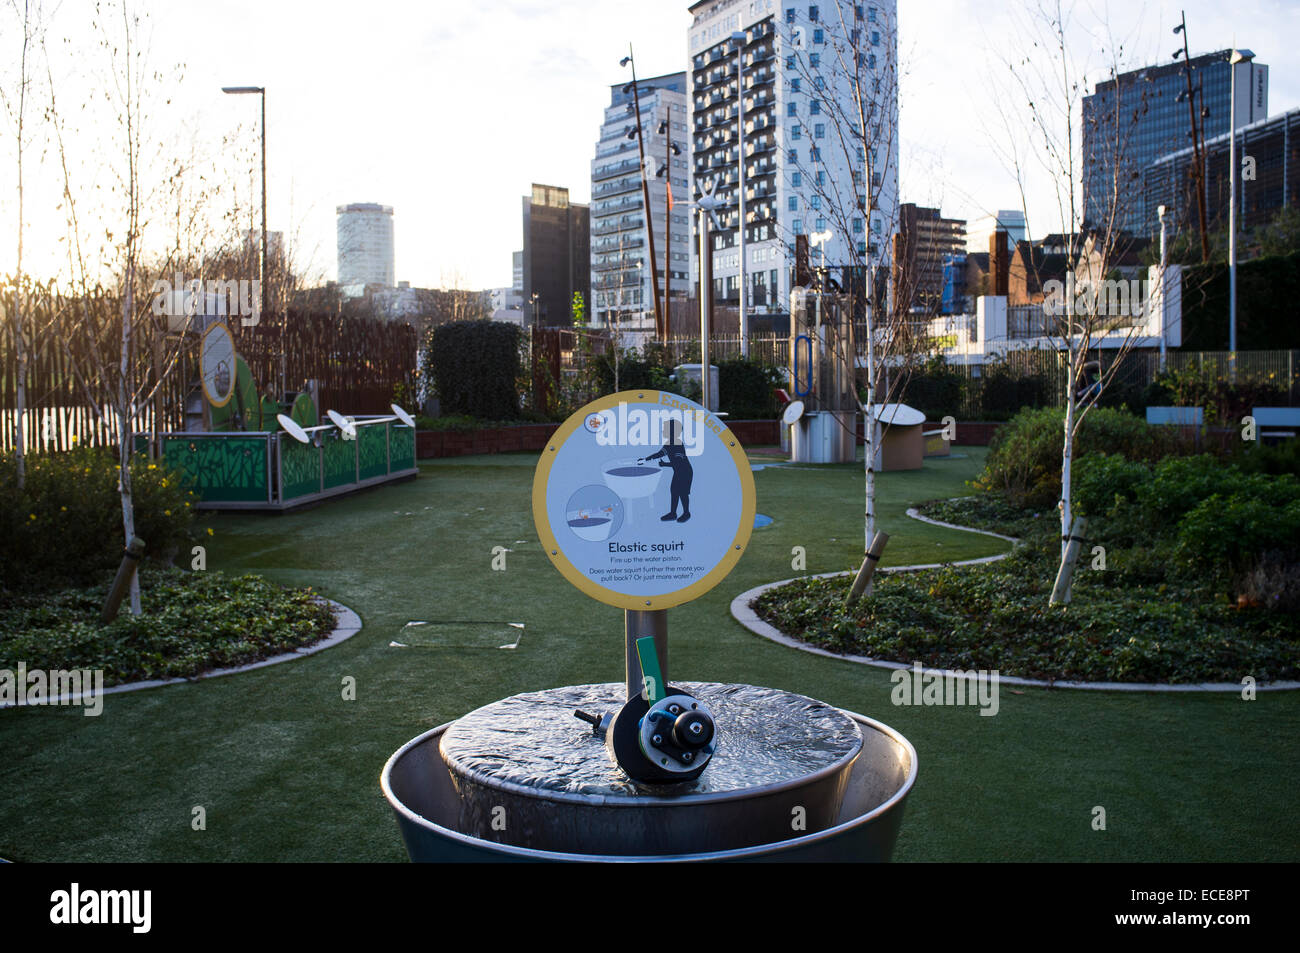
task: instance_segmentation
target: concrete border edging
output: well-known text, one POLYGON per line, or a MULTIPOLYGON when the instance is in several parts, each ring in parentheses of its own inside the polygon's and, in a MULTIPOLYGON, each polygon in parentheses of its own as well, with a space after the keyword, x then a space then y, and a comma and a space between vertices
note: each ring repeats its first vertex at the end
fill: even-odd
MULTIPOLYGON (((819 656, 890 670, 913 671, 915 663, 894 662, 836 653, 801 642, 759 618, 750 604, 766 591, 802 579, 814 579, 853 575, 854 570, 795 577, 760 585, 739 594, 730 602, 730 613, 736 621, 753 633, 778 644, 819 656)), ((1210 683, 1188 684, 1054 681, 999 675, 998 682, 1016 686, 1128 692, 1240 692, 1243 685, 1235 683, 1210 683)), ((957 562, 880 568, 879 572, 898 572, 987 563, 1006 558, 1004 554, 957 562)), ((941 522, 920 515, 914 507, 906 511, 909 517, 938 526, 996 537, 1015 543, 1017 539, 988 531, 941 522)), ((1300 689, 1300 681, 1280 681, 1256 685, 1256 691, 1276 691, 1300 689)), ((952 675, 950 670, 922 668, 922 673, 934 676, 952 675)))
MULTIPOLYGON (((335 646, 350 638, 362 629, 362 622, 356 612, 337 601, 324 599, 339 612, 335 627, 328 636, 312 644, 251 663, 204 672, 192 677, 178 677, 140 681, 113 686, 94 694, 99 697, 111 694, 130 692, 236 674, 305 657, 335 646)), ((11 703, 0 706, 0 708, 31 707, 42 707, 50 705, 68 705, 82 700, 90 693, 82 692, 74 695, 62 695, 56 700, 43 701, 38 705, 19 705, 11 703)))

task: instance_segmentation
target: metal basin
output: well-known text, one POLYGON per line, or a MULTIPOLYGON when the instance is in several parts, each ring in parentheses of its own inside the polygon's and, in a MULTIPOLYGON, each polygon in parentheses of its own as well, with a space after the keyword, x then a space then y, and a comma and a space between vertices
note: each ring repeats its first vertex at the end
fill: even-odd
MULTIPOLYGON (((896 841, 906 798, 917 777, 917 757, 912 745, 893 729, 865 716, 844 712, 858 724, 863 744, 844 780, 838 809, 821 830, 809 823, 808 832, 732 849, 664 852, 635 848, 643 831, 668 827, 704 831, 711 823, 735 827, 747 817, 776 813, 789 817, 784 791, 759 788, 730 798, 712 795, 647 798, 636 804, 595 796, 587 803, 543 796, 531 815, 538 842, 552 843, 548 849, 497 841, 466 831, 460 784, 440 755, 439 745, 451 722, 418 736, 396 752, 382 770, 381 787, 395 814, 410 858, 418 862, 490 861, 647 862, 768 860, 781 861, 888 861, 896 841), (571 848, 557 848, 547 830, 587 831, 571 848), (648 811, 667 812, 650 822, 645 815, 648 811), (574 824, 574 814, 586 815, 585 823, 574 824)), ((515 832, 516 840, 530 841, 529 832, 515 832)))
POLYGON ((615 460, 603 466, 602 475, 606 486, 624 500, 629 500, 652 496, 657 490, 665 470, 654 463, 638 463, 636 458, 615 460))

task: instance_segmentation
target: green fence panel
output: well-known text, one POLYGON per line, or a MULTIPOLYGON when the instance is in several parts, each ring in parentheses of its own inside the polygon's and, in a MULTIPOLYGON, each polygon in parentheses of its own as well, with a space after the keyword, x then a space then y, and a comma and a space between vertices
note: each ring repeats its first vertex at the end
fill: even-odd
POLYGON ((181 471, 193 480, 193 488, 203 502, 267 502, 269 482, 266 436, 233 437, 194 434, 185 436, 170 436, 163 439, 163 457, 168 467, 181 471))

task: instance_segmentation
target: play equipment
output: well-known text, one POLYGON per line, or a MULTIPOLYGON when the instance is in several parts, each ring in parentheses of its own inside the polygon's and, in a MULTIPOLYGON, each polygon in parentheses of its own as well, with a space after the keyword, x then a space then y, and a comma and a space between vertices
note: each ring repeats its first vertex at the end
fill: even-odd
POLYGON ((854 346, 851 296, 825 293, 819 288, 796 287, 791 291, 790 389, 796 399, 787 409, 791 419, 783 418, 783 427, 788 428, 792 461, 804 463, 837 463, 854 461, 856 454, 856 424, 858 405, 854 381, 854 346), (789 409, 796 403, 800 405, 796 412, 789 409))
MULTIPOLYGON (((159 433, 153 452, 188 477, 202 509, 287 509, 381 483, 415 477, 415 420, 402 408, 390 404, 392 415, 344 416, 331 409, 326 413, 332 423, 319 425, 315 381, 308 381, 300 391, 284 394, 282 400, 260 393, 249 366, 237 352, 229 326, 217 315, 194 315, 174 326, 177 333, 194 334, 198 342, 198 380, 186 402, 186 431, 159 433)), ((148 449, 152 435, 136 434, 135 445, 142 452, 148 449)))
POLYGON ((381 788, 393 809, 410 857, 415 861, 548 860, 888 860, 897 836, 905 800, 917 775, 916 753, 904 737, 881 723, 792 692, 743 684, 674 681, 669 670, 667 610, 708 592, 735 566, 748 543, 755 516, 754 481, 742 447, 718 416, 683 398, 654 391, 628 391, 593 402, 562 424, 541 454, 533 484, 533 518, 543 550, 562 575, 591 598, 624 609, 624 681, 549 689, 513 695, 422 734, 394 753, 381 772, 381 788), (642 499, 669 513, 654 521, 625 521, 620 508, 642 499), (671 471, 671 481, 640 473, 652 459, 671 471))

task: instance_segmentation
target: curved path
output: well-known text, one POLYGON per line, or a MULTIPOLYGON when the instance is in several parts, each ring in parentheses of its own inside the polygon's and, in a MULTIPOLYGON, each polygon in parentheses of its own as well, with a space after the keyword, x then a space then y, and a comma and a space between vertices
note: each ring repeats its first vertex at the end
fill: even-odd
MULTIPOLYGON (((813 654, 884 669, 912 671, 914 663, 893 662, 840 654, 809 645, 786 634, 758 617, 751 607, 751 603, 768 590, 802 579, 854 575, 854 570, 790 578, 757 586, 736 596, 730 604, 731 615, 743 626, 755 634, 779 644, 813 654)), ((1010 685, 1049 688, 1065 688, 1118 691, 1177 692, 1242 692, 1243 686, 1239 683, 1220 683, 1180 684, 1060 681, 1031 679, 999 675, 998 682, 1010 685)), ((901 572, 993 562, 1005 558, 1007 552, 993 556, 948 563, 919 564, 894 567, 880 567, 879 572, 901 572)), ((920 515, 915 508, 909 508, 905 515, 923 522, 956 530, 983 534, 1016 543, 1018 539, 989 531, 934 520, 920 515)), ((1254 686, 1257 691, 1300 689, 1300 681, 1280 681, 1254 686)), ((947 670, 921 669, 922 673, 937 676, 948 674, 947 670)))

